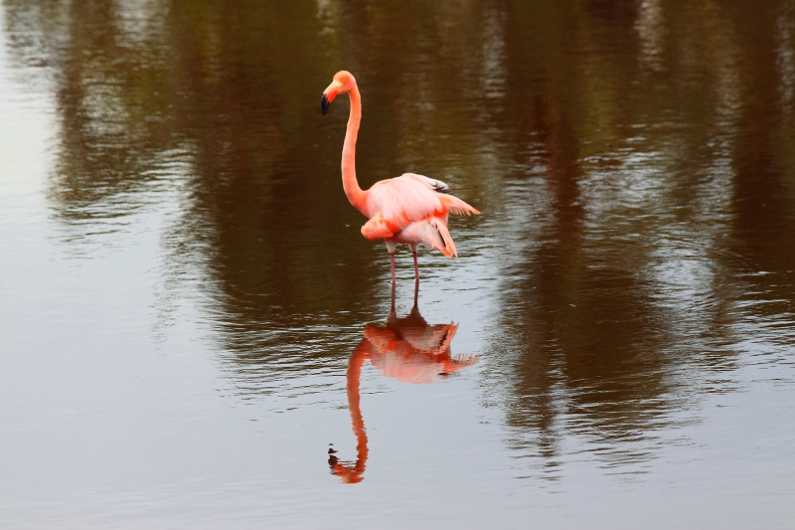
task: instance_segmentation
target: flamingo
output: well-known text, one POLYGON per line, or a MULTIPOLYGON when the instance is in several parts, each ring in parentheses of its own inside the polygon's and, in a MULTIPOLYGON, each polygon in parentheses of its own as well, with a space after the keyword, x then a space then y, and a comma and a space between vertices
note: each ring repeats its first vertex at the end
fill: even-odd
POLYGON ((354 76, 349 71, 336 72, 330 85, 324 90, 321 100, 321 109, 324 116, 332 102, 339 94, 348 93, 350 101, 350 113, 343 147, 341 167, 344 192, 351 204, 369 219, 361 228, 362 235, 369 240, 384 239, 389 253, 393 290, 395 283, 395 267, 394 252, 398 244, 408 244, 413 254, 415 278, 415 286, 419 286, 419 272, 417 258, 418 244, 440 251, 448 258, 458 255, 447 225, 448 214, 465 215, 481 213, 465 202, 450 194, 450 187, 444 182, 413 173, 406 173, 398 177, 377 182, 368 190, 362 190, 358 184, 355 168, 355 149, 362 115, 361 96, 354 76))

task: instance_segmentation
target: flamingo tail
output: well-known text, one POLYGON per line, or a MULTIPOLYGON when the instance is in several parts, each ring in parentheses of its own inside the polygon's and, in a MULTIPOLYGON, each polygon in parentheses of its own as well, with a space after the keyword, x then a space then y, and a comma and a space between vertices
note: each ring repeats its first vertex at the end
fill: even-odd
POLYGON ((456 215, 464 215, 479 214, 480 212, 476 209, 462 200, 452 195, 447 194, 445 195, 440 194, 439 199, 443 205, 447 207, 449 211, 456 215))
POLYGON ((402 236, 408 239, 420 242, 429 248, 435 249, 441 252, 449 258, 457 255, 456 248, 448 229, 446 225, 442 219, 435 217, 430 217, 423 220, 412 223, 402 231, 402 236))

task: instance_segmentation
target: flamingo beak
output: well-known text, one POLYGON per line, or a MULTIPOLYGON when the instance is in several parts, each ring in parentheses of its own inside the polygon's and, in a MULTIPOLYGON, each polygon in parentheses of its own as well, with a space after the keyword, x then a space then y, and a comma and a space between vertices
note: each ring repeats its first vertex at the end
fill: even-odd
POLYGON ((325 93, 324 93, 321 98, 321 107, 322 115, 326 115, 328 109, 330 104, 330 101, 325 93))
POLYGON ((321 100, 321 110, 323 115, 325 116, 331 103, 338 94, 343 85, 337 81, 333 81, 327 88, 323 93, 321 100))

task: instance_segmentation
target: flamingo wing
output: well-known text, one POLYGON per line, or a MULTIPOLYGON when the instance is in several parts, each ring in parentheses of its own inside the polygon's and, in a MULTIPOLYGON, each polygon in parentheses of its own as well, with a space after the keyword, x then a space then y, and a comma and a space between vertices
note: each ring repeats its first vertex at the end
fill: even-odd
POLYGON ((421 175, 417 174, 410 173, 406 173, 402 175, 402 177, 412 178, 420 182, 424 185, 428 187, 433 191, 441 193, 448 193, 451 191, 449 186, 444 182, 421 175))
POLYGON ((393 233, 401 231, 412 223, 431 217, 444 217, 447 213, 447 209, 440 199, 441 195, 432 191, 430 185, 418 179, 413 175, 407 174, 399 177, 378 182, 368 190, 368 211, 371 221, 375 219, 380 215, 383 221, 379 220, 377 223, 396 229, 393 233))
POLYGON ((450 194, 451 188, 445 183, 439 180, 429 178, 425 176, 411 173, 407 173, 398 178, 411 178, 419 182, 432 191, 436 192, 440 201, 447 211, 451 212, 457 215, 464 215, 479 214, 480 212, 465 202, 450 194))
POLYGON ((386 218, 381 212, 376 214, 367 222, 361 227, 361 232, 364 237, 370 240, 385 239, 393 236, 402 230, 399 226, 396 225, 386 218))

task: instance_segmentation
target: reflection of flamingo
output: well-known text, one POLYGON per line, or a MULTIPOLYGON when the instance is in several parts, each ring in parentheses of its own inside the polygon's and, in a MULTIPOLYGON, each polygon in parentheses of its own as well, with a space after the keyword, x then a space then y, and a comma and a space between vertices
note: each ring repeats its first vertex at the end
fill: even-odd
POLYGON ((385 326, 367 325, 364 330, 364 338, 354 349, 349 360, 347 375, 347 391, 353 431, 357 439, 357 460, 353 462, 340 461, 330 450, 329 464, 334 475, 340 476, 345 483, 357 483, 362 481, 368 455, 367 437, 360 406, 360 377, 363 364, 368 357, 381 374, 411 383, 429 383, 476 362, 478 356, 468 356, 456 359, 451 357, 450 344, 459 326, 454 324, 428 325, 419 312, 415 299, 415 304, 408 316, 398 319, 392 308, 385 326))
POLYGON ((456 248, 448 230, 447 221, 449 212, 460 215, 479 214, 477 210, 461 200, 449 194, 450 188, 443 182, 407 172, 399 177, 378 182, 368 190, 359 189, 355 170, 355 149, 361 118, 361 98, 354 76, 346 71, 339 71, 334 77, 332 82, 323 93, 321 103, 322 113, 326 114, 329 105, 339 93, 349 93, 350 113, 342 156, 342 174, 344 190, 351 204, 370 219, 361 229, 362 235, 371 240, 384 239, 390 255, 392 282, 395 283, 395 270, 394 253, 397 244, 404 243, 410 246, 414 260, 415 279, 419 279, 417 260, 417 248, 419 243, 438 250, 448 257, 457 256, 456 248))

